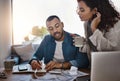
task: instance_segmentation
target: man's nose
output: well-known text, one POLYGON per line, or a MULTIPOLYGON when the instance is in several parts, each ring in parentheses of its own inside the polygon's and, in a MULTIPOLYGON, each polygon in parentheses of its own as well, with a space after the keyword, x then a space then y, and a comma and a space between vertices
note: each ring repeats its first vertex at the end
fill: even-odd
POLYGON ((55 28, 54 27, 53 32, 57 32, 57 28, 55 28))

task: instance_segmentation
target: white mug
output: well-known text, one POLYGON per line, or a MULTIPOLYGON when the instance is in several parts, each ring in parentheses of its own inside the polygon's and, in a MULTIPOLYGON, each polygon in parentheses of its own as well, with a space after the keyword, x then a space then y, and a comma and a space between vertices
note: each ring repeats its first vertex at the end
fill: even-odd
POLYGON ((74 39, 74 45, 77 47, 82 47, 84 43, 84 39, 80 36, 75 36, 74 39))

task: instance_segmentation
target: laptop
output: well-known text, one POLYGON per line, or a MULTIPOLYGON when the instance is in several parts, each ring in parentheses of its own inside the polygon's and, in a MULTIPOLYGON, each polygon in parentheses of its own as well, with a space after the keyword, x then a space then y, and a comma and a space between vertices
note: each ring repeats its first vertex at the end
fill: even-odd
POLYGON ((92 61, 91 66, 91 81, 120 81, 120 51, 113 51, 111 52, 92 52, 92 60, 91 63, 92 61))

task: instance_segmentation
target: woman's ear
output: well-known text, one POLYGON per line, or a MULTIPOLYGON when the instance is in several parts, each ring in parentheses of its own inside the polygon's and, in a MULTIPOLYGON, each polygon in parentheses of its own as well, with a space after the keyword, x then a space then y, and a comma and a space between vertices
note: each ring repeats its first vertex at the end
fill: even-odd
POLYGON ((97 12, 97 8, 94 8, 93 10, 93 14, 96 14, 97 12))

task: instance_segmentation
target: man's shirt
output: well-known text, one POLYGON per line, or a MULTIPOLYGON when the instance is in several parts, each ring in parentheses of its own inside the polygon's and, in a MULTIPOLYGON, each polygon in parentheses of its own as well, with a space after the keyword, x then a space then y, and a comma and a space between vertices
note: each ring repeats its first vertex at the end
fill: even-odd
MULTIPOLYGON (((73 39, 71 35, 69 34, 71 33, 65 32, 64 31, 65 36, 63 37, 65 37, 62 44, 62 48, 61 48, 63 53, 64 61, 66 62, 70 62, 71 64, 72 65, 77 67, 84 68, 88 67, 89 63, 88 59, 87 54, 82 54, 84 53, 79 52, 79 48, 75 47, 73 44, 73 39)), ((46 35, 48 36, 45 36, 38 49, 35 54, 34 53, 33 59, 36 59, 41 60, 44 56, 44 60, 45 64, 46 64, 54 59, 55 50, 56 48, 56 44, 55 39, 50 35, 46 35)))
POLYGON ((56 43, 55 53, 54 56, 53 61, 60 62, 64 62, 64 58, 62 49, 62 45, 63 41, 55 41, 56 43))

